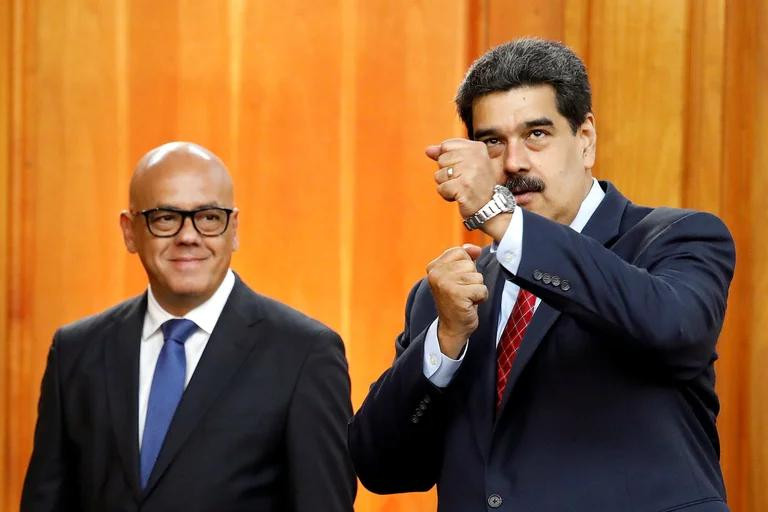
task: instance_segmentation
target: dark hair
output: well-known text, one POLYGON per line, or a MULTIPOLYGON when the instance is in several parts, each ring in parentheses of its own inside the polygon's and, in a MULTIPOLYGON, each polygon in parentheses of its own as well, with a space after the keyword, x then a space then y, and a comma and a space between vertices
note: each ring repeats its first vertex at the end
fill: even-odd
POLYGON ((473 137, 472 116, 472 108, 474 100, 489 93, 508 90, 520 87, 548 84, 555 89, 557 109, 568 121, 574 134, 591 110, 591 90, 585 66, 574 52, 561 43, 533 38, 522 38, 505 43, 490 50, 475 61, 470 67, 458 90, 455 100, 458 112, 467 129, 468 136, 473 137))

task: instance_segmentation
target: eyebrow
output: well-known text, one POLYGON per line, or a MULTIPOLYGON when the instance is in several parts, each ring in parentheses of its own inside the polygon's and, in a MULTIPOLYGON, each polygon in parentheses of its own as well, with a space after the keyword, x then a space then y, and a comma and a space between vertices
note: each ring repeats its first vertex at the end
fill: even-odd
MULTIPOLYGON (((542 126, 554 127, 554 122, 550 118, 546 117, 539 118, 523 122, 520 126, 526 129, 537 127, 544 127, 542 126)), ((477 139, 491 135, 495 135, 499 134, 499 130, 495 128, 487 128, 489 129, 479 130, 474 133, 474 138, 477 139)))

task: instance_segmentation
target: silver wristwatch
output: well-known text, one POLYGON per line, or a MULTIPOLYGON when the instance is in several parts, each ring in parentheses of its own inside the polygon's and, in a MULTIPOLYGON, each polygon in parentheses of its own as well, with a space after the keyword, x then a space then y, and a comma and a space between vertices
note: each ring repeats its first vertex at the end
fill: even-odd
POLYGON ((464 225, 469 231, 477 229, 487 221, 501 213, 513 212, 516 206, 516 202, 513 194, 507 187, 500 185, 496 185, 491 199, 473 215, 464 220, 464 225))

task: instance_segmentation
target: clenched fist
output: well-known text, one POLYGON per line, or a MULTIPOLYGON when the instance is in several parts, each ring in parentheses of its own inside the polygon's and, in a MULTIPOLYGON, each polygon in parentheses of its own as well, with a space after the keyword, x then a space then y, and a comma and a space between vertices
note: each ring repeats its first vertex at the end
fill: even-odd
POLYGON ((488 153, 486 144, 482 142, 456 138, 446 140, 440 144, 427 147, 424 153, 437 162, 440 168, 435 174, 435 180, 438 184, 437 191, 446 201, 457 201, 462 218, 466 218, 474 214, 490 200, 493 194, 493 189, 499 180, 488 153))
POLYGON ((428 279, 438 312, 438 339, 442 353, 456 360, 461 352, 469 337, 478 327, 478 304, 486 300, 488 295, 487 287, 483 283, 483 276, 476 269, 475 262, 481 251, 480 247, 466 243, 463 247, 455 247, 447 250, 427 266, 428 279))

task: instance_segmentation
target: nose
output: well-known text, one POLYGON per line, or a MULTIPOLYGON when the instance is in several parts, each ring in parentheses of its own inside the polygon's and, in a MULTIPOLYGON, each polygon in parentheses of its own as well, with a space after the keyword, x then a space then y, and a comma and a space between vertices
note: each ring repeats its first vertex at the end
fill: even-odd
POLYGON ((527 172, 530 168, 530 162, 528 153, 528 149, 525 145, 524 141, 515 138, 513 141, 508 142, 504 157, 504 172, 511 174, 521 172, 527 172))
POLYGON ((189 244, 193 244, 199 242, 200 235, 195 228, 191 217, 187 217, 183 219, 181 230, 177 234, 175 238, 178 243, 189 244))

